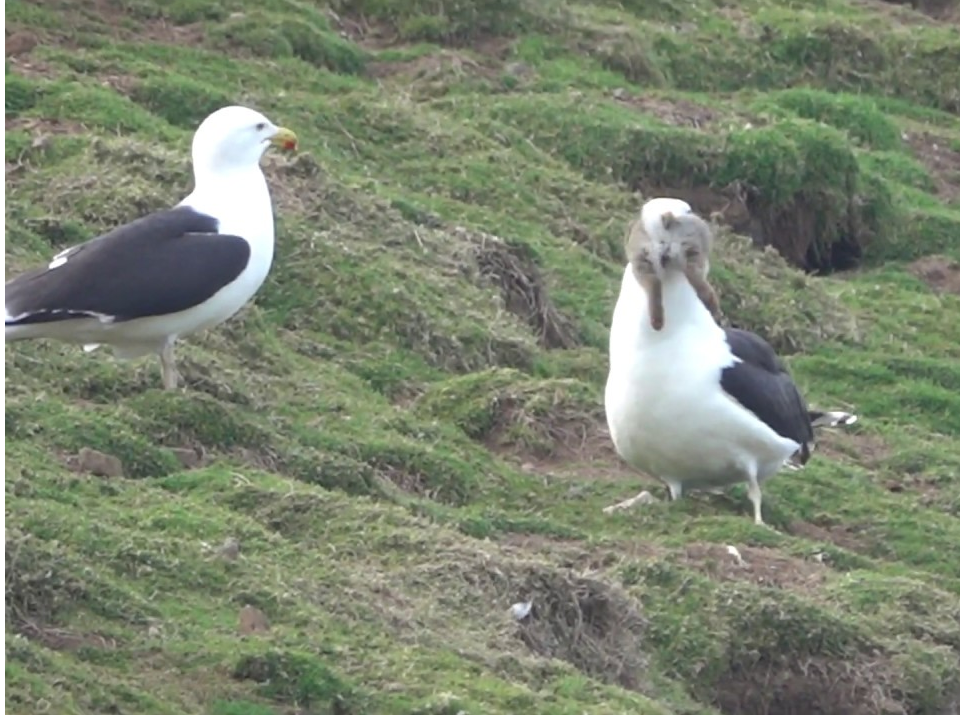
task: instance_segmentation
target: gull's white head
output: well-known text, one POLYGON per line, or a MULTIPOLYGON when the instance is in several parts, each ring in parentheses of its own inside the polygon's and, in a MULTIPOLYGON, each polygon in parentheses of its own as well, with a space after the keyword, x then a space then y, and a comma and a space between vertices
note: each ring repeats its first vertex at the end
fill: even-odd
POLYGON ((297 147, 297 137, 290 129, 277 126, 261 113, 243 106, 228 106, 215 111, 204 120, 195 132, 192 144, 192 155, 194 170, 197 179, 208 174, 216 175, 256 166, 265 150, 272 144, 288 151, 297 147))

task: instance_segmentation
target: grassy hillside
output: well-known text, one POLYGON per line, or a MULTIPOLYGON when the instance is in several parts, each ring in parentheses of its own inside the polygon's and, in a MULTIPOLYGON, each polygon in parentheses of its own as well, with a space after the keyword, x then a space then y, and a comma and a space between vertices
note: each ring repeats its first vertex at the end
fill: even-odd
POLYGON ((6 3, 6 276, 64 247, 182 197, 191 183, 188 155, 191 132, 207 113, 224 104, 249 103, 300 135, 300 154, 264 159, 278 216, 278 254, 272 273, 254 303, 229 323, 179 347, 185 389, 163 393, 156 358, 130 364, 49 342, 6 347, 6 700, 8 712, 619 713, 950 713, 960 705, 960 35, 954 3, 887 4, 878 0, 477 0, 173 0, 11 0, 6 3), (680 194, 725 225, 712 272, 729 322, 764 333, 783 354, 813 406, 854 409, 863 419, 851 432, 824 432, 811 465, 766 484, 764 516, 774 529, 754 527, 743 488, 605 515, 601 508, 658 483, 625 469, 611 449, 603 414, 607 327, 619 287, 625 224, 649 194, 680 194), (527 600, 533 612, 517 622, 510 606, 527 600))

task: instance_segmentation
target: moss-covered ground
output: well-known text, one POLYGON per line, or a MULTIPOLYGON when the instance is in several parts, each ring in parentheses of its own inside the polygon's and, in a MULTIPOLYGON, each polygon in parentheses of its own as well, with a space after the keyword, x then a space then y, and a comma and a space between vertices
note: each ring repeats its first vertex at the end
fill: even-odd
POLYGON ((298 0, 9 0, 6 4, 6 277, 64 247, 181 198, 191 185, 188 152, 193 127, 210 111, 230 102, 253 105, 301 136, 300 154, 264 159, 279 219, 277 262, 255 302, 229 323, 179 346, 184 389, 163 393, 155 357, 131 363, 49 342, 5 347, 6 705, 8 712, 122 713, 521 713, 956 713, 960 699, 960 17, 950 2, 890 4, 874 0, 335 0, 329 5, 298 0), (823 432, 812 464, 767 483, 764 514, 773 529, 754 527, 743 489, 605 514, 601 509, 646 487, 663 499, 662 487, 620 465, 607 438, 602 405, 608 323, 619 287, 623 230, 645 195, 680 194, 725 225, 711 270, 729 322, 763 333, 781 351, 812 405, 857 411, 862 420, 848 432, 823 432), (122 476, 97 475, 90 449, 121 460, 122 476), (533 611, 518 623, 510 607, 529 600, 533 611), (248 604, 267 618, 252 626, 248 604))

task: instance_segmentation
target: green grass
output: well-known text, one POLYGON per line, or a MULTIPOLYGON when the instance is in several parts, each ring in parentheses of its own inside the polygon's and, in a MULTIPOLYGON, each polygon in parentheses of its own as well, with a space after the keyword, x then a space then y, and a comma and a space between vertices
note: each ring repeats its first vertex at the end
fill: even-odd
POLYGON ((663 1, 365 0, 361 3, 115 0, 95 12, 72 0, 43 5, 17 0, 6 3, 7 33, 39 41, 6 61, 7 276, 40 262, 59 249, 181 198, 191 182, 187 152, 193 127, 209 110, 234 101, 258 107, 302 139, 297 157, 268 155, 264 162, 277 212, 278 250, 272 273, 251 306, 220 328, 181 344, 186 389, 162 392, 156 359, 127 363, 52 342, 22 343, 6 348, 6 703, 11 712, 110 713, 943 713, 955 711, 960 677, 960 341, 960 295, 935 292, 910 269, 914 261, 936 253, 960 261, 957 167, 930 161, 932 146, 960 150, 960 35, 954 26, 846 0, 663 1), (655 483, 622 468, 607 437, 602 404, 609 320, 620 284, 623 230, 639 204, 637 193, 687 194, 737 227, 721 232, 710 271, 728 320, 770 338, 815 407, 855 408, 862 421, 848 432, 824 432, 810 466, 766 485, 764 515, 779 532, 753 526, 744 488, 606 515, 602 508, 655 483), (124 477, 106 479, 78 471, 74 457, 85 447, 119 458, 124 477), (248 603, 265 612, 271 627, 261 635, 239 633, 238 614, 248 603), (527 599, 534 613, 518 623, 510 607, 527 599), (240 543, 238 558, 220 552, 228 537, 240 543))

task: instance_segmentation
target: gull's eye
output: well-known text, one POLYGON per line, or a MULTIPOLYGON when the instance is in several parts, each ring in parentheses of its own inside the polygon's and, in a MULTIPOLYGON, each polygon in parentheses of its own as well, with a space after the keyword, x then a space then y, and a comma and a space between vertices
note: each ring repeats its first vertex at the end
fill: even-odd
POLYGON ((256 125, 256 129, 257 131, 261 131, 265 130, 266 126, 266 122, 261 122, 256 125))

